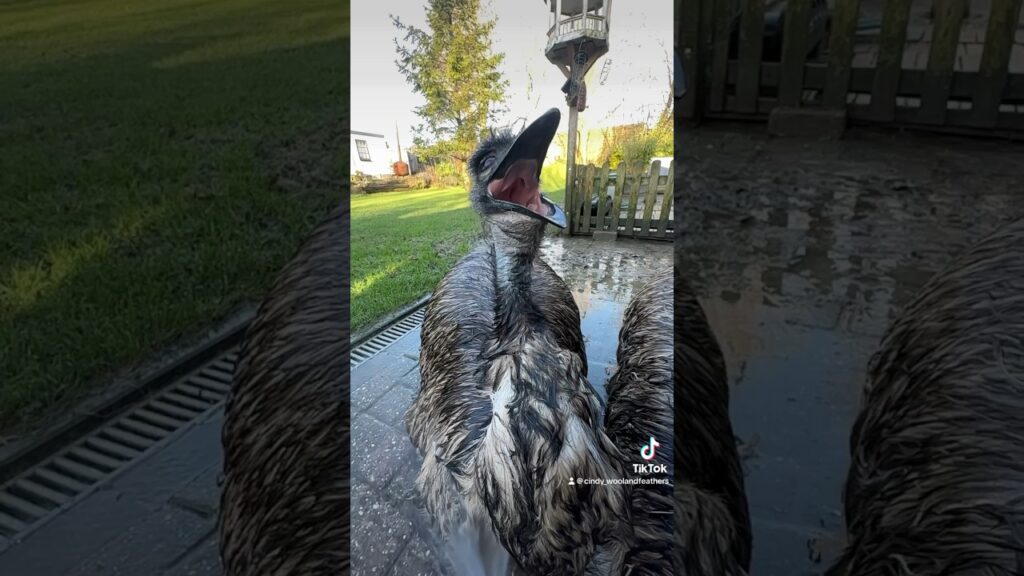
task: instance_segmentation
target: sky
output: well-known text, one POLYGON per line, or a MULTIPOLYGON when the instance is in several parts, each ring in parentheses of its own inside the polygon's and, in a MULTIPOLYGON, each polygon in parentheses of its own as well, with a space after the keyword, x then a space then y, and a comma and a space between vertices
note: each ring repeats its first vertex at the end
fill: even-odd
MULTIPOLYGON (((580 130, 640 122, 654 122, 668 97, 671 68, 673 5, 672 0, 612 0, 609 51, 594 64, 587 83, 587 108, 579 117, 580 130), (607 75, 604 85, 599 84, 601 71, 607 64, 607 75)), ((397 69, 394 42, 397 32, 388 15, 398 15, 404 23, 426 28, 426 0, 361 1, 351 2, 351 130, 383 134, 393 143, 397 130, 403 150, 412 144, 413 126, 421 122, 413 110, 424 102, 397 69)), ((557 107, 563 112, 560 132, 567 129, 568 110, 561 89, 566 77, 544 56, 549 18, 549 7, 541 0, 482 0, 483 16, 496 18, 493 50, 506 55, 500 69, 509 84, 506 106, 510 111, 498 120, 498 127, 522 118, 533 119, 548 108, 557 107), (533 78, 533 99, 527 97, 527 88, 531 73, 533 78)))

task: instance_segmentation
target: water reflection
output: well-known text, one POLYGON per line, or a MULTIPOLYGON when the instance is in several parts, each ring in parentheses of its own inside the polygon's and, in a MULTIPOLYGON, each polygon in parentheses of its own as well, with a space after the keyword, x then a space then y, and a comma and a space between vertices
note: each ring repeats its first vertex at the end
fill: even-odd
POLYGON ((1014 179, 1024 158, 1024 151, 962 141, 872 137, 820 144, 770 140, 758 133, 704 131, 688 136, 679 227, 682 234, 683 271, 697 289, 726 356, 733 391, 732 416, 747 458, 748 490, 755 527, 754 574, 807 574, 820 572, 821 546, 816 544, 816 561, 807 556, 807 540, 830 541, 841 536, 841 488, 847 465, 847 438, 856 412, 867 363, 889 323, 932 275, 950 262, 955 255, 997 227, 1024 214, 1021 189, 1014 179))
POLYGON ((569 287, 581 314, 581 329, 584 336, 588 362, 588 377, 602 397, 606 397, 604 384, 616 364, 616 352, 623 313, 637 290, 650 280, 655 273, 671 266, 673 261, 672 243, 623 239, 608 241, 596 241, 588 237, 547 237, 542 246, 542 257, 563 279, 569 287))

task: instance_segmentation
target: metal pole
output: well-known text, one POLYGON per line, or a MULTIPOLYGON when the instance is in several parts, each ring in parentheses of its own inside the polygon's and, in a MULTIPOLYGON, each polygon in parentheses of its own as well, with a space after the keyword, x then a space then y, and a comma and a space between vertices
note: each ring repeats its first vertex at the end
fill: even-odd
POLYGON ((399 128, 396 121, 396 142, 398 150, 398 161, 401 162, 403 161, 400 141, 399 128))
POLYGON ((576 161, 576 144, 578 113, 577 106, 570 106, 568 123, 567 156, 566 197, 566 203, 565 210, 568 215, 569 229, 571 235, 576 225, 576 221, 579 216, 576 209, 578 203, 577 196, 581 191, 577 189, 575 185, 576 161))

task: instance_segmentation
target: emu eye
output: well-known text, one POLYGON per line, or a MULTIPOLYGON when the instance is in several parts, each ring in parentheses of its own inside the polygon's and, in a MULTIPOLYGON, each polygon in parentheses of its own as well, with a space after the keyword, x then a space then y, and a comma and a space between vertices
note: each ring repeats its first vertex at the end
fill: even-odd
POLYGON ((495 155, 491 154, 483 158, 480 163, 480 168, 482 172, 487 171, 494 167, 496 159, 495 155))

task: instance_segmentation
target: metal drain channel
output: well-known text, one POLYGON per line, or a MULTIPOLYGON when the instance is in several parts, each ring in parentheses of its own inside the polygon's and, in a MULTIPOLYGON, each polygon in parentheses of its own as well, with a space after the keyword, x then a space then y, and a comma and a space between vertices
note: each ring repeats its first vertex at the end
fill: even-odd
MULTIPOLYGON (((238 347, 235 346, 113 420, 4 484, 0 488, 0 552, 82 499, 106 481, 163 444, 178 432, 221 406, 230 390, 238 357, 238 347)), ((361 365, 422 324, 426 308, 421 306, 351 351, 351 369, 361 365)))
POLYGON ((98 486, 168 440, 176 432, 221 406, 230 389, 238 356, 238 348, 234 347, 136 406, 103 427, 88 435, 0 487, 0 552, 92 492, 98 486))
POLYGON ((389 326, 384 330, 352 350, 350 356, 350 368, 354 369, 383 351, 400 338, 415 329, 422 324, 426 308, 422 306, 415 311, 389 326))

